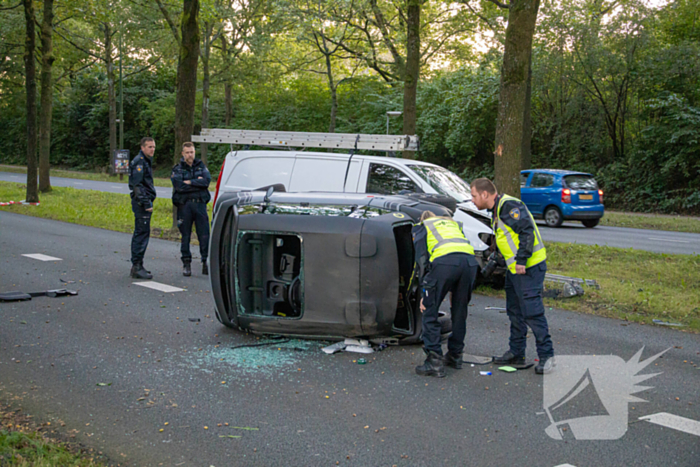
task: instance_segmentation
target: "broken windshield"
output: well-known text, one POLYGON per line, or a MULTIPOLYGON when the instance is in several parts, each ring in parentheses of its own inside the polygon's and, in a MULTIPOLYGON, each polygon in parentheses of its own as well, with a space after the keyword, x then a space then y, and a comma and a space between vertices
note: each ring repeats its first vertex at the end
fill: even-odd
POLYGON ((434 189, 440 194, 452 197, 459 202, 471 201, 471 193, 469 184, 452 172, 439 166, 415 165, 408 165, 413 170, 434 189))

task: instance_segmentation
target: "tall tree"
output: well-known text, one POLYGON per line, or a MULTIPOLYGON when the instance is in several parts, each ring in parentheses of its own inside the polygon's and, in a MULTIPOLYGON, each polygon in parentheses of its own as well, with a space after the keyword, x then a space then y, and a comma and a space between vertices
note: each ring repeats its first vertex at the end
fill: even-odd
POLYGON ((26 28, 24 62, 25 66, 26 108, 27 150, 27 181, 26 202, 39 202, 37 180, 37 120, 36 97, 36 73, 35 56, 36 43, 35 20, 34 5, 33 0, 23 0, 26 28))
POLYGON ((39 192, 51 192, 50 173, 51 124, 52 120, 53 95, 52 68, 54 60, 52 39, 54 14, 53 9, 54 0, 44 0, 43 11, 43 17, 41 27, 41 98, 39 122, 39 192))
POLYGON ((506 31, 501 81, 499 108, 496 129, 494 160, 495 182, 500 191, 518 197, 520 196, 520 171, 523 165, 523 154, 529 154, 531 141, 530 108, 530 99, 528 95, 530 88, 532 44, 540 0, 513 0, 507 5, 494 0, 489 0, 508 10, 508 23, 506 31))
POLYGON ((199 50, 200 35, 199 26, 199 0, 184 0, 180 26, 181 38, 177 71, 177 86, 175 106, 175 153, 172 161, 177 164, 181 157, 182 144, 190 140, 194 127, 194 118, 199 50))

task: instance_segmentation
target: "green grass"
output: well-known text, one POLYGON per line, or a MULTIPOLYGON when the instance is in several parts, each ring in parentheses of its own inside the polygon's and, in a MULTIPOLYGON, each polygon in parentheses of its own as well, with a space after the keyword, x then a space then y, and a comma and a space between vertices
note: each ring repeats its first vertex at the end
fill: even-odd
MULTIPOLYGON (((685 329, 695 332, 700 331, 700 277, 697 273, 700 269, 700 255, 674 255, 619 248, 556 243, 547 243, 548 272, 556 274, 596 280, 600 286, 600 290, 584 286, 585 295, 566 299, 544 299, 547 307, 554 307, 648 324, 652 324, 652 318, 683 324, 685 329)), ((504 292, 482 287, 478 291, 490 295, 504 296, 504 292)))
MULTIPOLYGON (((50 193, 40 194, 40 206, 13 205, 0 207, 4 211, 117 231, 124 232, 133 232, 134 226, 134 219, 129 195, 56 187, 50 193)), ((172 203, 170 199, 155 199, 153 216, 151 220, 152 236, 168 238, 179 237, 179 232, 172 232, 172 203)), ((9 182, 0 182, 0 202, 12 201, 20 201, 26 198, 26 186, 21 184, 9 182)), ((208 209, 211 216, 211 202, 208 209)))
MULTIPOLYGON (((119 180, 119 176, 113 176, 103 173, 97 173, 54 169, 50 169, 50 176, 85 180, 100 181, 116 183, 128 183, 128 175, 124 175, 123 180, 119 180)), ((22 173, 26 174, 27 170, 26 167, 20 166, 0 165, 0 172, 22 173)), ((172 185, 170 178, 154 178, 154 185, 162 187, 171 187, 172 185)))
POLYGON ((692 217, 664 215, 627 213, 606 211, 604 216, 601 220, 600 225, 616 227, 625 227, 641 229, 660 230, 695 233, 700 233, 700 218, 692 217))
POLYGON ((47 440, 37 433, 25 433, 17 431, 10 431, 0 430, 0 466, 27 467, 95 467, 103 465, 97 463, 81 454, 72 452, 66 444, 47 440))

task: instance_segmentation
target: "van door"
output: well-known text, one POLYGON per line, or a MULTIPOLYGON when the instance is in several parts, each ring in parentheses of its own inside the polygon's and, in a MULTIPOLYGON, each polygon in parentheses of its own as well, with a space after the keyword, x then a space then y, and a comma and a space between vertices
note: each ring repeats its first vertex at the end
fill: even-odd
POLYGON ((348 170, 348 159, 340 157, 328 157, 312 155, 297 154, 295 163, 288 191, 295 192, 321 191, 328 192, 356 192, 360 171, 361 161, 353 159, 348 170), (346 170, 347 172, 347 183, 346 180, 346 170))
POLYGON ((360 192, 372 193, 389 195, 393 194, 412 193, 422 193, 423 191, 415 181, 404 171, 396 167, 386 164, 366 161, 365 166, 367 167, 366 172, 365 184, 358 188, 360 192))

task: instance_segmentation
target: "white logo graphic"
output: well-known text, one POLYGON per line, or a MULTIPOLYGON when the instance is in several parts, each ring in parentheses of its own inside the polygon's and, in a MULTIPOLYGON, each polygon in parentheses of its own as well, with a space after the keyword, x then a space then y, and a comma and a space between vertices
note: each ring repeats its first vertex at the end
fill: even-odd
POLYGON ((545 431, 552 439, 603 440, 613 440, 621 438, 626 432, 628 427, 628 403, 646 401, 631 395, 652 388, 651 386, 638 386, 636 385, 661 373, 636 375, 669 349, 640 362, 644 346, 627 362, 617 356, 612 355, 600 356, 557 356, 555 370, 544 376, 543 388, 544 392, 543 405, 551 423, 545 431))

